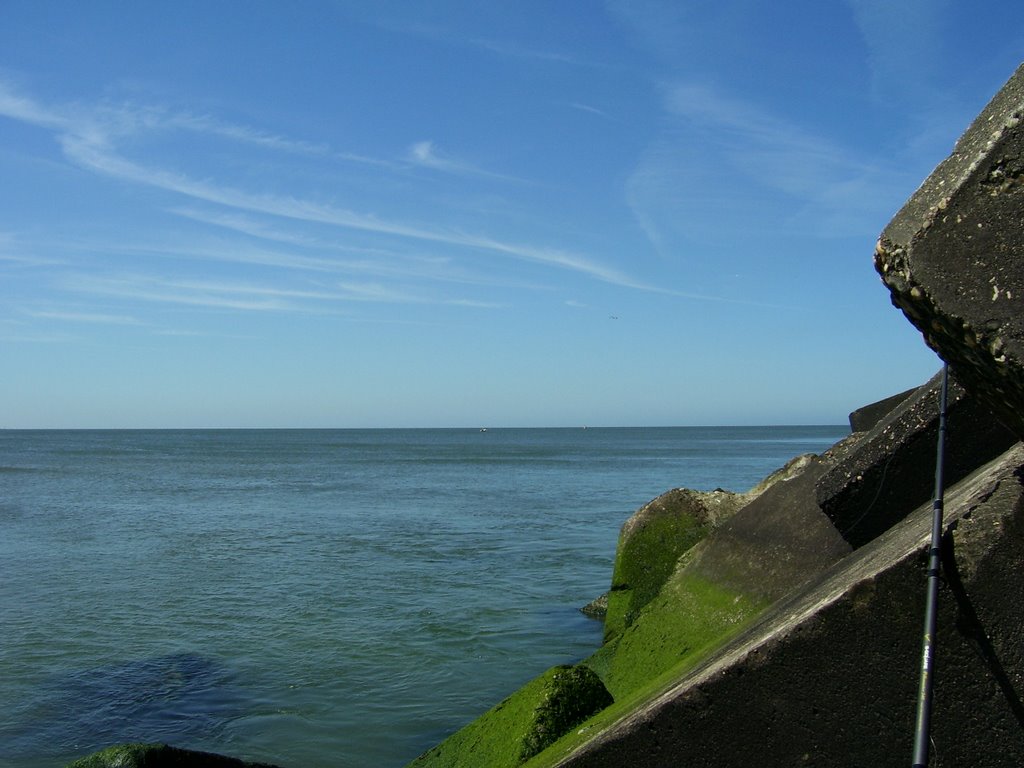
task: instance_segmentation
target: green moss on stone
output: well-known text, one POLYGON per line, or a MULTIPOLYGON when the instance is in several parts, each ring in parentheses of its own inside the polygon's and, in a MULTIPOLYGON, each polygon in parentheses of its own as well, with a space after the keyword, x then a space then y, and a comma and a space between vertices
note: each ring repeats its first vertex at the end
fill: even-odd
POLYGON ((677 670, 682 662, 696 663, 709 651, 736 633, 764 609, 764 602, 717 586, 687 573, 684 569, 673 576, 656 599, 649 603, 613 646, 610 659, 601 660, 604 668, 603 681, 617 700, 671 670, 677 670))
POLYGON ((596 674, 586 667, 556 666, 530 682, 496 706, 411 763, 409 768, 515 768, 548 746, 569 730, 611 703, 612 699, 596 674))
POLYGON ((705 536, 709 529, 705 507, 696 492, 679 489, 664 494, 643 507, 623 526, 617 549, 605 621, 604 640, 608 643, 631 626, 642 609, 655 597, 676 568, 679 557, 705 536))
POLYGON ((181 749, 162 744, 133 743, 113 746, 104 749, 70 763, 66 768, 275 768, 269 764, 247 762, 234 758, 211 753, 181 749))
POLYGON ((651 602, 627 631, 582 663, 598 672, 615 698, 612 704, 569 731, 563 737, 529 761, 524 768, 548 768, 555 765, 575 748, 662 693, 747 627, 766 608, 765 604, 679 572, 673 576, 657 599, 651 602))
POLYGON ((542 700, 534 710, 532 725, 524 737, 520 757, 524 761, 540 752, 572 728, 612 703, 612 698, 598 676, 590 669, 584 666, 565 666, 556 670, 542 700))

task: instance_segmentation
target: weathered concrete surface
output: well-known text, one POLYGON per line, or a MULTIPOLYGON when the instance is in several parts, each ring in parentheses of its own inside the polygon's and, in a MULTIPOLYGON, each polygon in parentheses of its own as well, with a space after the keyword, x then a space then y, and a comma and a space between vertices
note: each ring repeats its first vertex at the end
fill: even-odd
MULTIPOLYGON (((861 546, 892 526, 910 511, 933 496, 939 413, 941 372, 900 402, 893 410, 878 421, 868 433, 838 452, 846 454, 816 483, 817 502, 846 540, 854 547, 861 546)), ((945 458, 945 481, 951 485, 984 463, 1001 454, 1017 441, 1016 435, 994 418, 986 404, 960 387, 956 375, 950 375, 947 405, 947 442, 945 458)))
MULTIPOLYGON (((738 633, 775 600, 806 583, 851 550, 815 503, 814 482, 831 460, 830 452, 820 457, 807 454, 796 458, 749 492, 750 500, 710 531, 705 538, 677 554, 666 542, 659 542, 654 550, 672 553, 670 573, 658 583, 658 590, 597 652, 583 662, 597 671, 617 701, 627 698, 662 675, 693 664, 717 645, 738 633)), ((608 620, 614 616, 610 602, 608 620)), ((644 564, 637 558, 637 568, 644 564)))
POLYGON ((818 506, 815 495, 815 482, 831 465, 832 455, 827 453, 821 457, 804 456, 787 465, 788 471, 718 527, 686 566, 690 574, 724 589, 764 602, 771 602, 811 579, 849 552, 850 548, 818 506))
POLYGON ((954 369, 964 387, 984 400, 1019 437, 1024 439, 1024 201, 1024 66, 1020 67, 958 141, 951 155, 941 163, 885 229, 876 247, 875 265, 891 293, 892 301, 923 334, 927 343, 954 369))
MULTIPOLYGON (((931 515, 930 505, 925 505, 874 541, 843 559, 812 585, 777 604, 727 649, 554 764, 564 767, 673 766, 906 766, 911 760, 931 515)), ((947 492, 946 503, 950 547, 940 599, 935 700, 932 723, 933 755, 943 765, 969 765, 981 768, 1024 765, 1024 602, 1018 598, 1024 585, 1024 447, 1018 445, 947 492)))
POLYGON ((66 768, 276 768, 270 764, 246 762, 236 758, 205 752, 175 748, 164 744, 142 744, 136 743, 112 746, 70 763, 66 768))
MULTIPOLYGON (((818 458, 808 453, 791 460, 746 492, 738 493, 718 489, 704 492, 683 488, 672 489, 644 505, 627 520, 621 528, 605 617, 604 643, 611 642, 631 626, 642 609, 654 599, 676 569, 681 557, 708 535, 721 529, 708 543, 711 555, 704 548, 698 559, 729 558, 728 570, 751 574, 737 590, 747 591, 762 600, 765 587, 775 582, 764 577, 794 564, 794 558, 802 560, 803 578, 807 578, 848 550, 824 520, 824 530, 817 507, 807 511, 814 523, 790 510, 788 484, 818 466, 818 458), (757 504, 750 513, 745 509, 766 494, 769 502, 757 504), (777 500, 781 498, 787 509, 779 515, 777 500), (842 550, 834 554, 833 543, 842 550), (808 537, 816 537, 808 547, 808 537)), ((789 589, 795 584, 791 575, 784 580, 789 589)), ((711 574, 697 573, 700 577, 715 581, 711 574)))
POLYGON ((863 432, 871 430, 879 421, 890 413, 911 395, 919 389, 916 387, 871 404, 860 407, 849 414, 849 422, 852 432, 863 432))

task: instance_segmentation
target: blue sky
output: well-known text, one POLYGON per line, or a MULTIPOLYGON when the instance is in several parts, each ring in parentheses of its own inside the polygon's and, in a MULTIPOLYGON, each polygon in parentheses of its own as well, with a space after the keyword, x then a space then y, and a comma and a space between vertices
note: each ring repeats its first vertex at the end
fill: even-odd
POLYGON ((870 263, 876 236, 1024 57, 1024 4, 1017 2, 701 2, 646 0, 601 2, 66 2, 2 0, 0 24, 0 427, 390 427, 844 423, 849 410, 925 381, 941 364, 890 302, 870 263))

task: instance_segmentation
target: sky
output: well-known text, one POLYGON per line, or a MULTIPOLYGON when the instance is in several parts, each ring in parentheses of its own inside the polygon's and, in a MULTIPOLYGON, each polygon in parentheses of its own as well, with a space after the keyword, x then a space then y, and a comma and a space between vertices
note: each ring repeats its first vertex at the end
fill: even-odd
POLYGON ((0 428, 668 426, 845 423, 850 410, 925 382, 942 365, 890 300, 871 264, 878 234, 1024 58, 1024 2, 885 0, 621 0, 198 2, 0 0, 0 428))

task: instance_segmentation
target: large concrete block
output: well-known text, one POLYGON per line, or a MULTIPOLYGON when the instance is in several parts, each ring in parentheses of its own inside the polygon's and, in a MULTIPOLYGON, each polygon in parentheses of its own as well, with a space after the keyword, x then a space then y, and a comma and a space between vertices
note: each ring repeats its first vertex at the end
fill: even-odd
POLYGON ((890 413, 910 396, 916 392, 918 388, 911 389, 859 408, 849 414, 849 422, 852 432, 860 432, 870 430, 883 418, 890 413))
MULTIPOLYGON (((911 762, 931 524, 931 505, 924 505, 900 524, 835 565, 806 590, 780 601, 754 626, 707 662, 557 761, 558 768, 604 768, 682 765, 703 766, 907 766, 911 762)), ((1024 707, 1021 702, 1024 661, 1024 603, 1017 598, 1024 583, 1024 450, 1019 446, 964 480, 947 495, 948 530, 936 645, 937 668, 931 733, 936 764, 988 768, 1024 765, 1024 707)))
POLYGON ((955 370, 965 389, 980 396, 1019 437, 1024 439, 1024 66, 1019 68, 958 141, 951 155, 936 168, 882 233, 876 247, 875 265, 891 292, 892 301, 923 334, 927 343, 955 370))
MULTIPOLYGON (((845 539, 856 549, 897 523, 917 507, 932 498, 934 491, 941 371, 881 419, 862 438, 839 449, 836 463, 818 480, 816 488, 817 502, 845 539)), ((961 387, 955 375, 950 375, 947 405, 947 436, 945 456, 945 480, 952 485, 984 463, 1001 454, 1016 442, 1016 435, 994 418, 987 405, 961 387)))

